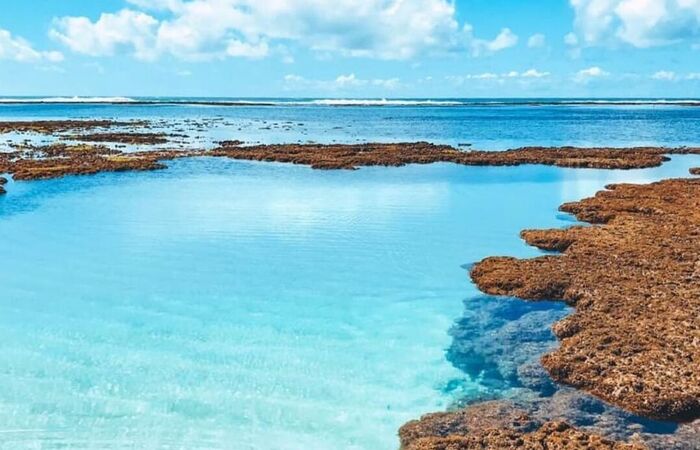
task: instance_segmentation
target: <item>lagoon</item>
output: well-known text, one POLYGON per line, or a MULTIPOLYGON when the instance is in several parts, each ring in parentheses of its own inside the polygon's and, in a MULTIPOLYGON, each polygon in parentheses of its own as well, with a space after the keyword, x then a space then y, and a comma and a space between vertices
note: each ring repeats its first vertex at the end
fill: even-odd
MULTIPOLYGON (((517 299, 505 311, 487 308, 467 276, 468 265, 490 255, 534 256, 540 253, 519 241, 520 229, 568 226, 572 219, 557 212, 558 204, 588 196, 612 182, 641 182, 686 175, 689 167, 700 166, 700 157, 677 156, 661 168, 629 171, 576 170, 537 166, 510 168, 462 167, 446 164, 324 172, 297 166, 200 158, 168 162, 169 169, 157 172, 108 174, 35 182, 11 183, 0 203, 0 252, 3 256, 0 307, 0 424, 0 448, 73 448, 396 449, 396 429, 406 421, 470 398, 506 394, 515 387, 506 379, 490 376, 504 361, 486 357, 457 360, 448 350, 470 333, 454 333, 455 325, 469 321, 502 326, 510 308, 514 316, 533 314, 545 327, 566 313, 564 306, 553 304, 525 310, 517 299)), ((540 345, 556 345, 550 335, 540 345)), ((493 346, 507 345, 494 338, 493 346)))

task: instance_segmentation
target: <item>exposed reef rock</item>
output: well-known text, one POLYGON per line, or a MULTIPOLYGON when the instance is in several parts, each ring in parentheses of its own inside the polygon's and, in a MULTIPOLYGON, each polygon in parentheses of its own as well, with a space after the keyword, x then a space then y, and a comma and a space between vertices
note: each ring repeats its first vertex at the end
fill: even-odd
POLYGON ((700 167, 696 168, 692 168, 690 169, 690 173, 693 175, 700 175, 700 167))
POLYGON ((239 140, 224 140, 226 141, 221 141, 217 143, 222 147, 236 147, 241 146, 245 143, 244 142, 239 140))
MULTIPOLYGON (((295 144, 242 147, 238 141, 227 141, 226 146, 211 150, 171 150, 123 152, 100 145, 57 143, 39 146, 26 143, 9 145, 16 151, 0 152, 0 172, 14 173, 17 180, 43 179, 75 174, 90 174, 106 171, 133 170, 152 170, 165 167, 158 160, 197 156, 225 157, 242 160, 274 161, 309 165, 318 169, 355 169, 361 166, 399 166, 409 164, 426 164, 438 162, 449 162, 462 165, 497 166, 528 164, 540 164, 567 167, 626 169, 658 166, 668 159, 665 154, 700 153, 699 148, 642 148, 622 149, 600 148, 583 149, 577 148, 527 148, 498 152, 471 151, 465 152, 446 146, 440 146, 426 143, 337 145, 299 145, 295 144)), ((15 129, 60 131, 103 126, 133 125, 137 122, 85 121, 49 122, 0 122, 0 134, 5 124, 12 123, 15 129)), ((94 141, 111 140, 139 145, 161 143, 166 135, 155 133, 95 133, 73 137, 94 141)))
POLYGON ((480 151, 462 151, 449 146, 436 145, 424 142, 412 143, 339 145, 304 144, 266 145, 243 147, 238 145, 221 147, 210 152, 216 156, 224 156, 236 159, 281 162, 308 165, 317 169, 356 169, 362 166, 400 166, 408 164, 426 164, 438 162, 450 162, 458 164, 476 166, 506 166, 528 164, 541 164, 577 168, 631 169, 660 166, 666 159, 665 154, 700 153, 699 148, 631 148, 625 149, 603 148, 553 148, 531 147, 500 152, 480 151))
POLYGON ((163 133, 143 133, 113 132, 111 133, 96 133, 77 135, 65 136, 69 139, 84 142, 118 143, 136 145, 158 145, 168 143, 167 135, 163 133))
POLYGON ((58 133, 72 131, 82 131, 100 128, 127 127, 141 127, 149 124, 145 121, 125 121, 103 120, 57 120, 55 121, 6 121, 0 122, 0 134, 15 132, 27 133, 48 134, 58 133))
POLYGON ((454 412, 430 414, 425 416, 418 421, 409 422, 399 430, 402 450, 420 450, 527 449, 537 450, 554 449, 592 449, 639 450, 647 448, 640 444, 630 444, 612 441, 574 428, 564 422, 558 421, 543 422, 533 418, 526 412, 519 409, 509 402, 487 402, 454 412))
POLYGON ((0 195, 6 194, 6 191, 4 187, 3 187, 8 181, 6 178, 2 177, 0 177, 0 195))
POLYGON ((562 206, 560 210, 574 214, 580 220, 603 225, 594 227, 574 227, 566 230, 526 231, 521 235, 527 242, 542 249, 564 251, 563 255, 524 260, 509 258, 488 258, 474 267, 471 274, 478 287, 489 294, 512 296, 530 300, 563 300, 576 307, 576 312, 555 325, 552 330, 562 342, 559 348, 543 357, 542 363, 555 380, 584 390, 626 410, 651 418, 684 421, 700 418, 700 179, 668 180, 648 185, 614 185, 592 198, 562 206))
POLYGON ((548 447, 518 447, 507 441, 483 443, 479 440, 495 431, 499 433, 510 432, 525 434, 538 430, 542 433, 553 431, 542 426, 548 423, 562 423, 586 436, 601 437, 610 443, 628 443, 628 446, 611 448, 643 448, 651 450, 697 450, 700 446, 700 421, 684 424, 646 420, 611 406, 581 391, 564 387, 550 397, 531 397, 520 395, 515 397, 472 404, 466 408, 444 413, 429 414, 418 420, 407 423, 399 432, 404 449, 442 448, 440 444, 455 442, 463 444, 455 448, 505 449, 516 448, 546 448, 552 450, 589 447, 569 447, 562 442, 548 441, 548 447), (472 446, 474 441, 483 446, 472 446))
POLYGON ((31 180, 57 178, 67 175, 81 175, 130 170, 143 171, 161 169, 167 167, 159 161, 198 155, 198 152, 175 151, 161 151, 126 153, 104 147, 84 144, 77 145, 57 144, 42 146, 27 146, 12 153, 4 153, 0 159, 0 172, 12 173, 15 180, 31 180))

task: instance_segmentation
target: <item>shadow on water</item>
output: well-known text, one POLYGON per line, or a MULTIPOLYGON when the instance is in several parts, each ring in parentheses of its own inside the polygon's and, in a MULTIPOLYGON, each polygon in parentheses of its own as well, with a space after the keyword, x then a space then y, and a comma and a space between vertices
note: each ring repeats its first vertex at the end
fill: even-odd
MULTIPOLYGON (((466 379, 481 386, 480 390, 467 392, 453 407, 457 408, 478 402, 492 400, 508 400, 526 411, 534 418, 541 420, 565 420, 573 425, 613 438, 627 440, 636 434, 653 448, 688 448, 683 436, 680 442, 655 444, 655 439, 666 439, 659 436, 675 433, 679 428, 678 424, 645 419, 611 406, 594 397, 572 388, 560 385, 554 382, 540 363, 541 356, 559 345, 551 330, 552 324, 573 312, 571 308, 560 302, 527 302, 516 299, 486 296, 465 299, 465 311, 449 331, 453 339, 446 353, 447 359, 465 374, 466 379)), ((455 392, 461 381, 453 380, 444 389, 455 392)))

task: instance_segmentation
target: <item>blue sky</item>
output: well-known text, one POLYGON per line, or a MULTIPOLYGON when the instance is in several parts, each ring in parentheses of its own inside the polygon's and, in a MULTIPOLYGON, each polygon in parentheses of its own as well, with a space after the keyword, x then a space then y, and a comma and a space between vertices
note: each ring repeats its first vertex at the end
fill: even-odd
POLYGON ((34 0, 28 1, 0 0, 0 95, 322 97, 700 97, 700 0, 347 0, 34 0))

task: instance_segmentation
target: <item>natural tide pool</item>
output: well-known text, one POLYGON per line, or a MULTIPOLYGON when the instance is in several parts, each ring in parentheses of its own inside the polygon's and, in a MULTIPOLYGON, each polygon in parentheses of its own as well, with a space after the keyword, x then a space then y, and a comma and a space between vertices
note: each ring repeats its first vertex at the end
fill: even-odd
MULTIPOLYGON (((569 226, 571 219, 556 212, 560 203, 586 197, 612 182, 645 182, 688 174, 688 167, 700 166, 700 157, 676 157, 661 168, 629 171, 576 170, 537 166, 510 168, 462 167, 446 164, 324 172, 296 166, 205 158, 169 162, 167 171, 111 174, 12 184, 0 202, 0 287, 0 449, 106 448, 249 449, 397 449, 396 430, 406 421, 495 389, 484 376, 491 361, 457 362, 446 351, 454 347, 452 325, 466 320, 489 324, 493 310, 483 308, 464 266, 490 255, 535 256, 538 252, 519 241, 520 229, 569 226)), ((564 314, 562 306, 551 306, 554 316, 564 314)))

